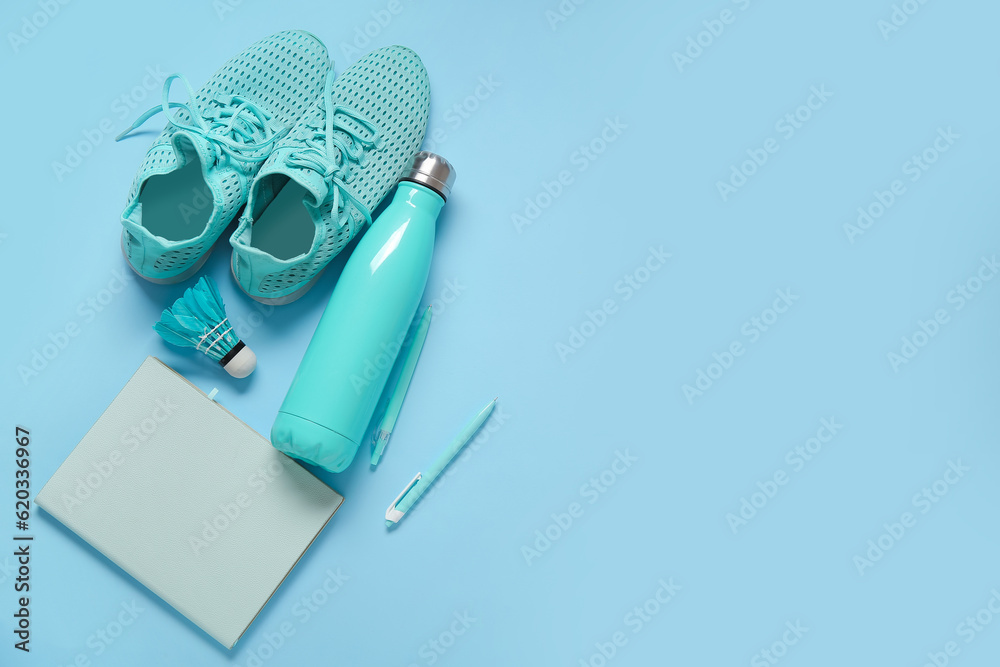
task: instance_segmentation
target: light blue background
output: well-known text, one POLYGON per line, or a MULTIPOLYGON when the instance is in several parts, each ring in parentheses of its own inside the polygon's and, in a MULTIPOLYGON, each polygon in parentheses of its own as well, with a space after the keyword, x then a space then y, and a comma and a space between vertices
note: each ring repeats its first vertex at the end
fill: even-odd
POLYGON ((14 425, 31 429, 34 493, 47 480, 147 355, 159 356, 265 435, 336 279, 330 270, 305 299, 268 314, 240 293, 229 275, 229 243, 220 242, 204 271, 218 280, 232 318, 256 324, 247 337, 261 364, 249 381, 233 381, 205 360, 164 346, 149 326, 186 285, 161 287, 134 279, 93 317, 85 304, 127 269, 119 250, 119 215, 129 185, 156 128, 115 146, 109 135, 60 182, 52 166, 105 120, 113 137, 159 97, 158 87, 128 111, 117 98, 143 98, 146 66, 185 73, 196 86, 239 49, 278 29, 305 27, 326 40, 339 73, 364 51, 399 42, 417 50, 432 81, 431 145, 457 165, 459 182, 440 223, 427 304, 457 283, 461 295, 439 308, 393 440, 377 472, 361 458, 343 475, 320 475, 348 500, 234 650, 228 652, 42 512, 33 515, 32 653, 12 649, 12 561, 0 570, 1 664, 68 665, 80 655, 98 665, 283 665, 601 665, 597 646, 622 631, 627 640, 607 665, 761 665, 790 622, 809 629, 781 658, 780 665, 922 665, 953 640, 962 651, 948 662, 963 667, 995 665, 1000 651, 1000 618, 966 642, 957 625, 987 605, 998 574, 1000 279, 989 282, 959 311, 947 296, 1000 250, 997 3, 931 0, 885 39, 877 22, 892 20, 892 1, 586 2, 553 27, 547 15, 559 2, 470 3, 400 0, 402 9, 359 50, 343 49, 388 2, 243 2, 220 14, 221 3, 70 2, 16 50, 9 40, 40 5, 20 0, 4 4, 2 56, 4 149, 0 260, 4 298, 2 407, 7 453, 0 455, 1 540, 12 534, 14 425), (388 503, 469 417, 497 394, 506 420, 450 469, 453 474, 390 535, 381 520, 388 503), (890 210, 852 244, 843 229, 897 178, 907 186, 890 210), (951 318, 912 360, 894 371, 887 357, 940 308, 951 318), (716 185, 770 137, 781 148, 725 202, 716 185), (735 535, 726 518, 779 470, 790 480, 735 535), (906 511, 917 523, 862 575, 854 560, 906 511), (23 381, 17 370, 70 322, 81 330, 38 376, 23 381), (692 403, 681 390, 737 340, 745 353, 692 403), (673 256, 629 300, 614 287, 660 245, 673 256), (617 309, 582 347, 563 361, 556 349, 608 298, 617 309), (680 72, 673 56, 727 8, 734 21, 680 72), (823 417, 844 426, 798 473, 785 454, 815 434, 823 417), (958 460, 970 469, 926 515, 911 500, 958 460), (789 289, 799 300, 754 342, 740 328, 771 305, 778 289, 789 289), (518 229, 511 219, 566 169, 572 180, 530 226, 518 229), (903 164, 933 144, 939 127, 961 136, 915 183, 903 164), (145 611, 101 656, 91 638, 133 600, 145 611), (580 488, 611 465, 618 450, 639 459, 591 505, 580 488), (637 632, 625 616, 672 579, 682 590, 637 632), (790 139, 774 125, 807 101, 813 85, 833 94, 790 139), (305 623, 295 609, 337 568, 349 578, 305 623), (584 511, 537 559, 523 554, 536 540, 575 501, 584 511), (608 118, 628 126, 583 172, 579 149, 599 137, 608 118), (465 119, 448 110, 476 92, 481 77, 500 83, 465 119), (267 646, 285 622, 295 631, 276 651, 267 646), (455 617, 475 618, 461 636, 448 636, 455 617))

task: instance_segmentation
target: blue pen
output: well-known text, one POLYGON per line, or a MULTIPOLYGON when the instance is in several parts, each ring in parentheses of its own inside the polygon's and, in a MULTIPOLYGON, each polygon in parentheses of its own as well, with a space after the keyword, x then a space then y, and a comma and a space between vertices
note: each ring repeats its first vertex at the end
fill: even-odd
POLYGON ((419 472, 404 489, 389 507, 386 513, 386 526, 390 528, 397 524, 422 495, 434 482, 451 461, 473 437, 492 412, 497 402, 496 397, 456 436, 447 448, 431 465, 426 473, 419 472))
POLYGON ((404 357, 405 361, 395 385, 390 392, 391 397, 386 408, 385 412, 373 434, 371 465, 377 465, 389 440, 411 380, 431 322, 432 307, 428 307, 423 313, 415 335, 407 350, 401 353, 404 357))

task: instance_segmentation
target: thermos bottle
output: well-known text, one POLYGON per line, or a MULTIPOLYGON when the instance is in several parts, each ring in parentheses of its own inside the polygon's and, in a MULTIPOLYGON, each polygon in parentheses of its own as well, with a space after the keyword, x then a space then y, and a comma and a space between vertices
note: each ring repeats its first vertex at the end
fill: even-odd
POLYGON ((346 263, 271 430, 272 445, 287 454, 334 472, 344 471, 354 459, 424 291, 432 258, 436 219, 451 190, 455 175, 453 167, 443 158, 430 152, 419 152, 399 183, 392 201, 368 229, 346 263))

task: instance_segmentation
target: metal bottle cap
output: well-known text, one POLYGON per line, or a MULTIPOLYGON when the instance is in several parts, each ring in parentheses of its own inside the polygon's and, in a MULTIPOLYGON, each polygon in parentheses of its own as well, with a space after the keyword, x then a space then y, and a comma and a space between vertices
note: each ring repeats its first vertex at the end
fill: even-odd
POLYGON ((450 196, 456 175, 454 167, 444 158, 434 153, 427 151, 420 151, 416 155, 411 166, 406 172, 402 180, 415 182, 426 186, 437 192, 446 200, 450 196))

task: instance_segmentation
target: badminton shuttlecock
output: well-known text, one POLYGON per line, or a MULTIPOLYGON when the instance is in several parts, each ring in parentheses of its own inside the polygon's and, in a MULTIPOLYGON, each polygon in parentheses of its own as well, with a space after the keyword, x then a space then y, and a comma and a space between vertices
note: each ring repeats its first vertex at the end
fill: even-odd
POLYGON ((231 376, 238 378, 247 377, 256 368, 256 354, 235 335, 226 315, 224 303, 213 280, 208 277, 202 277, 193 288, 188 288, 182 297, 176 300, 170 308, 164 310, 159 321, 153 325, 154 330, 168 343, 179 347, 193 348, 219 363, 231 376))

